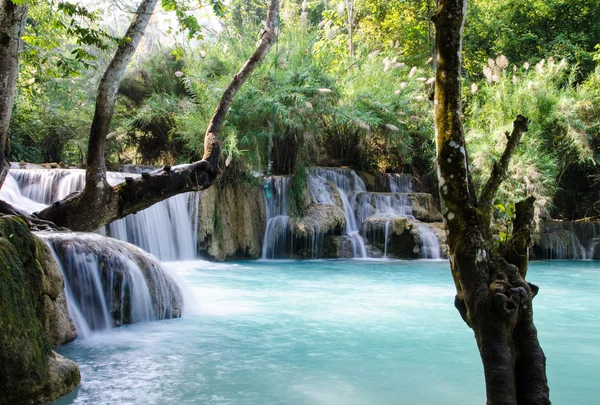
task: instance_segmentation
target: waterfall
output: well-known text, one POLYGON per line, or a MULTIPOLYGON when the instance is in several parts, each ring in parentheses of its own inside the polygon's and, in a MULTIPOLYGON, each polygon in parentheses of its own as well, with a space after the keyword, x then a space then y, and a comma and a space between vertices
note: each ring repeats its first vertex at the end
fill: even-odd
POLYGON ((315 203, 335 204, 333 192, 327 182, 331 182, 336 188, 340 198, 346 221, 345 228, 343 234, 349 237, 354 258, 367 258, 366 246, 363 239, 359 232, 359 225, 354 214, 353 208, 356 196, 358 193, 366 191, 365 184, 353 170, 336 168, 313 168, 308 178, 309 188, 315 203))
POLYGON ((267 223, 263 242, 262 253, 262 259, 275 259, 288 258, 290 250, 289 247, 292 242, 292 237, 289 222, 289 217, 290 177, 273 177, 265 180, 265 185, 263 192, 267 214, 267 223))
MULTIPOLYGON (((361 192, 356 195, 355 200, 355 214, 359 224, 363 224, 370 218, 378 218, 379 221, 383 218, 389 218, 385 224, 385 233, 383 243, 383 249, 384 257, 387 256, 388 248, 388 244, 390 240, 389 229, 392 217, 404 217, 414 223, 419 234, 420 244, 420 252, 419 257, 426 259, 440 259, 440 248, 438 239, 434 233, 426 226, 415 220, 412 207, 409 196, 413 189, 412 176, 405 174, 386 174, 390 191, 390 193, 361 192)), ((364 228, 364 235, 366 239, 373 238, 381 239, 381 232, 376 232, 371 229, 364 228)))
POLYGON ((181 291, 174 281, 165 273, 160 264, 150 255, 133 245, 96 234, 76 233, 43 233, 37 233, 50 247, 64 276, 67 300, 71 316, 77 325, 81 337, 87 337, 94 331, 105 330, 126 324, 174 318, 181 316, 182 302, 181 291))
POLYGON ((386 174, 388 181, 390 192, 395 193, 409 193, 413 191, 412 177, 411 175, 402 173, 403 174, 386 174))
POLYGON ((356 198, 356 216, 361 224, 368 218, 374 215, 396 217, 400 216, 413 219, 411 206, 408 198, 408 194, 402 193, 373 193, 366 192, 358 194, 356 198))
POLYGON ((420 240, 420 258, 427 259, 440 259, 440 248, 439 241, 436 235, 427 227, 421 224, 416 224, 419 232, 420 240))
POLYGON ((107 225, 99 232, 108 236, 131 243, 154 255, 162 261, 191 260, 197 257, 198 225, 197 214, 199 198, 199 193, 192 192, 190 193, 183 193, 154 205, 138 213, 131 215, 107 225))
MULTIPOLYGON (((197 212, 200 192, 192 192, 180 194, 158 203, 144 210, 104 226, 99 232, 117 239, 135 244, 163 261, 190 260, 197 257, 198 226, 197 212)), ((3 187, 0 196, 7 201, 30 212, 38 211, 72 193, 83 190, 85 183, 85 171, 78 169, 11 169, 7 178, 8 187, 3 187)), ((107 172, 107 181, 113 186, 125 181, 125 177, 137 177, 141 174, 131 173, 107 172)), ((132 170, 139 171, 134 166, 132 170)))
POLYGON ((16 207, 29 213, 32 213, 43 209, 48 205, 34 201, 23 195, 19 186, 19 185, 13 176, 10 174, 5 178, 5 182, 0 190, 0 199, 5 201, 16 207))
POLYGON ((536 257, 546 259, 599 259, 600 257, 596 248, 599 243, 600 229, 600 222, 580 222, 558 221, 547 221, 540 225, 540 235, 534 248, 536 257))

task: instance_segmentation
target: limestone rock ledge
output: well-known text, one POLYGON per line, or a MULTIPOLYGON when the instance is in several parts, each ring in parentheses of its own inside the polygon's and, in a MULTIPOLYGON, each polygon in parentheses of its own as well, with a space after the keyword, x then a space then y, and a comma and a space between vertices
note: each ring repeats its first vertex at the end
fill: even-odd
POLYGON ((241 183, 222 187, 213 187, 201 193, 198 217, 198 241, 200 253, 218 261, 241 259, 256 259, 261 256, 262 248, 262 239, 266 226, 265 208, 262 188, 245 183, 241 183))

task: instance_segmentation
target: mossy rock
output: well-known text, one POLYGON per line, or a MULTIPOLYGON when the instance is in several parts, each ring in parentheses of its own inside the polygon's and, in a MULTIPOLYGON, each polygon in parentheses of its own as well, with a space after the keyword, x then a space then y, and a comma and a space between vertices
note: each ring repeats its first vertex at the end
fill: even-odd
POLYGON ((44 282, 44 273, 37 258, 37 242, 23 220, 19 218, 7 216, 0 218, 0 404, 33 404, 54 400, 75 388, 79 382, 79 371, 75 363, 56 355, 51 349, 39 317, 43 312, 43 305, 39 298, 43 296, 44 282))

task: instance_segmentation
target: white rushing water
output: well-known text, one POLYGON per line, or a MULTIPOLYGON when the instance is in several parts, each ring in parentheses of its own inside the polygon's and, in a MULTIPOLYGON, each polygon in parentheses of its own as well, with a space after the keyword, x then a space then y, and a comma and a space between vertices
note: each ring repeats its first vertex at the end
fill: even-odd
POLYGON ((65 291, 70 315, 77 327, 79 338, 89 338, 93 332, 111 329, 126 324, 174 318, 181 316, 182 300, 180 289, 155 259, 144 251, 134 246, 95 234, 71 233, 39 233, 38 235, 48 244, 59 266, 65 281, 65 291))
MULTIPOLYGON (((197 213, 200 193, 192 192, 178 195, 158 203, 147 209, 114 222, 99 230, 102 234, 137 245, 163 261, 190 260, 197 257, 198 226, 197 213)), ((85 183, 85 171, 77 169, 11 169, 4 185, 0 191, 0 198, 29 212, 38 211, 72 193, 83 190, 85 183)), ((133 173, 107 172, 108 184, 115 185, 125 181, 125 177, 136 177, 140 175, 133 173)))
POLYGON ((290 186, 291 178, 286 176, 276 176, 265 180, 263 191, 267 216, 267 224, 263 240, 262 253, 262 259, 276 259, 289 258, 293 236, 289 227, 290 186))
POLYGON ((335 204, 335 199, 333 194, 336 190, 339 195, 345 218, 345 226, 343 234, 349 237, 354 258, 366 258, 367 254, 364 240, 359 232, 359 224, 354 214, 354 205, 357 194, 366 190, 365 184, 353 170, 334 168, 313 168, 308 177, 308 184, 315 203, 331 204, 335 204), (332 190, 331 185, 337 189, 332 190))

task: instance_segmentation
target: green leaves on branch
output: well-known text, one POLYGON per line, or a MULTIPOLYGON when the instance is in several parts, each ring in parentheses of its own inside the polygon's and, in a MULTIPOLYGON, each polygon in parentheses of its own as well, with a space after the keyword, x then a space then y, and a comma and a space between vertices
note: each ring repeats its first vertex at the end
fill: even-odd
MULTIPOLYGON (((203 39, 202 27, 193 13, 195 10, 193 3, 175 0, 161 0, 161 4, 164 10, 170 12, 174 12, 176 16, 180 29, 178 32, 186 32, 188 39, 194 39, 199 40, 203 39)), ((220 0, 209 0, 208 2, 212 7, 214 14, 218 17, 222 17, 224 14, 226 9, 224 3, 220 0)), ((203 6, 203 1, 199 0, 197 6, 203 6)))

